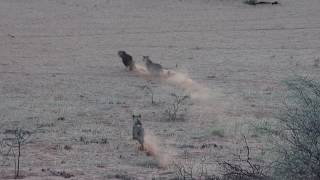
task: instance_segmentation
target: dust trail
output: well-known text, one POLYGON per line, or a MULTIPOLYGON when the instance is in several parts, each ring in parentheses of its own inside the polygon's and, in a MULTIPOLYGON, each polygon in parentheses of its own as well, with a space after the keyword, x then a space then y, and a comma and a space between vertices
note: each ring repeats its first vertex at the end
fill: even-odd
POLYGON ((160 143, 157 137, 150 132, 151 131, 146 131, 146 133, 144 137, 144 146, 146 153, 154 157, 155 157, 159 164, 159 166, 164 168, 169 166, 173 161, 173 155, 175 151, 174 151, 167 147, 164 149, 166 150, 165 152, 163 148, 161 148, 160 143))
POLYGON ((176 85, 184 89, 190 94, 192 99, 203 100, 208 98, 209 97, 210 89, 198 83, 193 80, 186 74, 178 72, 172 71, 171 70, 167 73, 170 74, 166 79, 166 81, 170 84, 176 85))
POLYGON ((157 79, 161 81, 161 82, 165 82, 169 84, 177 86, 184 89, 185 90, 191 95, 191 98, 198 100, 205 100, 209 98, 210 97, 216 96, 217 95, 216 91, 215 93, 208 88, 196 82, 190 78, 187 74, 179 72, 177 72, 173 70, 168 70, 164 69, 161 75, 158 77, 153 76, 150 74, 145 66, 140 64, 136 64, 136 67, 135 72, 136 72, 141 76, 147 79, 157 79))
POLYGON ((139 74, 139 75, 144 76, 151 76, 151 74, 150 74, 145 66, 140 64, 135 64, 135 69, 133 70, 139 74))
MULTIPOLYGON (((206 87, 195 81, 189 77, 187 73, 184 73, 172 70, 168 70, 164 69, 160 76, 155 76, 149 73, 149 72, 145 66, 137 63, 134 72, 140 76, 146 79, 158 80, 165 83, 184 89, 190 96, 194 101, 199 103, 194 107, 193 111, 201 114, 212 113, 213 109, 217 110, 222 112, 223 106, 224 105, 216 104, 215 103, 214 99, 222 97, 223 93, 217 87, 213 90, 206 87)), ((154 135, 150 132, 146 131, 144 138, 144 147, 147 154, 153 156, 157 160, 160 167, 167 167, 177 162, 176 155, 177 157, 177 151, 173 148, 163 147, 163 143, 159 142, 159 138, 154 135)), ((201 124, 197 120, 197 125, 201 124)))

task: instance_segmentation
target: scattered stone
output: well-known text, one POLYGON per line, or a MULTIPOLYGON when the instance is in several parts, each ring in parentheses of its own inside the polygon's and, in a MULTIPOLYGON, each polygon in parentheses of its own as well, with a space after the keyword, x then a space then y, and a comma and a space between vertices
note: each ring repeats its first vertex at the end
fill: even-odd
POLYGON ((216 76, 214 75, 210 75, 208 76, 207 77, 207 78, 212 79, 216 78, 216 76))
POLYGON ((79 142, 82 142, 84 144, 109 144, 109 142, 107 138, 95 139, 87 139, 86 137, 82 136, 79 138, 79 142))
POLYGON ((207 144, 203 144, 201 147, 201 149, 208 148, 210 146, 207 144))
POLYGON ((75 176, 74 175, 70 173, 68 173, 64 171, 50 170, 52 169, 48 168, 46 169, 41 169, 42 172, 49 172, 50 174, 50 175, 54 176, 58 176, 66 178, 70 178, 75 176))
POLYGON ((65 117, 58 117, 58 119, 56 120, 60 121, 64 121, 65 119, 65 117))
POLYGON ((212 145, 214 148, 218 148, 218 145, 214 143, 212 144, 204 144, 200 147, 201 149, 210 148, 212 145))
POLYGON ((66 150, 71 150, 73 148, 69 145, 65 145, 64 148, 66 150))
POLYGON ((180 148, 192 148, 190 149, 195 148, 197 148, 193 145, 189 144, 184 144, 177 147, 180 148))
POLYGON ((15 38, 15 35, 9 34, 8 35, 9 37, 14 38, 15 38))
POLYGON ((105 168, 105 166, 100 164, 99 164, 97 165, 96 166, 96 167, 101 168, 105 168))
POLYGON ((250 0, 246 0, 245 3, 249 5, 254 5, 267 4, 276 5, 281 4, 277 1, 269 2, 268 1, 264 1, 250 0))

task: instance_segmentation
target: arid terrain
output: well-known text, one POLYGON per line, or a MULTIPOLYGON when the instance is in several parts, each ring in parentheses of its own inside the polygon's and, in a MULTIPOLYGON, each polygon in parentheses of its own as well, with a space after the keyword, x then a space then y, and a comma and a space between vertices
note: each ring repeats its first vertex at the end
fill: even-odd
MULTIPOLYGON (((316 79, 320 79, 320 68, 314 65, 316 59, 320 58, 320 0, 280 0, 281 5, 262 5, 252 6, 245 4, 240 0, 0 0, 0 127, 1 139, 7 136, 6 131, 19 128, 32 132, 26 144, 21 147, 21 174, 24 179, 34 180, 53 179, 64 179, 61 171, 70 174, 74 180, 89 179, 101 180, 106 179, 167 179, 175 177, 175 164, 184 163, 193 164, 196 170, 202 162, 211 173, 219 175, 218 161, 231 159, 231 154, 239 149, 239 139, 245 135, 253 152, 258 156, 264 152, 265 144, 263 138, 252 130, 252 124, 262 121, 272 121, 281 106, 284 89, 282 81, 296 75, 308 76, 316 79), (132 114, 141 114, 143 126, 146 132, 145 141, 153 153, 140 152, 138 143, 132 139, 132 114), (172 102, 172 93, 191 96, 183 107, 187 109, 177 121, 169 121, 165 112, 172 102), (175 74, 169 77, 157 78, 147 75, 141 56, 148 56, 156 62, 175 74), (118 50, 124 50, 132 55, 139 68, 135 71, 126 70, 117 54, 118 50), (151 104, 151 95, 146 86, 153 92, 155 103, 151 104)), ((14 179, 14 164, 11 157, 0 157, 0 179, 14 179)))

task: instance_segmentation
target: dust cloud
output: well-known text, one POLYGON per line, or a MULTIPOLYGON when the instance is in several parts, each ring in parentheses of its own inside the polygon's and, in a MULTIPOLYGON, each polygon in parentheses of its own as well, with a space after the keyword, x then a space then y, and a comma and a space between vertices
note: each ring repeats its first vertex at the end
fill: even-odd
POLYGON ((169 166, 174 160, 174 156, 175 152, 174 150, 167 147, 165 149, 159 145, 161 144, 158 139, 158 138, 149 131, 146 131, 146 133, 144 137, 144 149, 148 155, 150 155, 154 157, 158 162, 160 167, 164 168, 169 166))
MULTIPOLYGON (((221 97, 222 93, 217 89, 213 90, 206 87, 195 81, 189 77, 187 73, 180 72, 172 70, 163 69, 162 73, 158 76, 153 75, 149 72, 145 66, 137 63, 134 72, 139 76, 149 80, 156 80, 162 83, 166 83, 170 85, 175 86, 184 90, 191 98, 194 101, 201 102, 197 104, 202 108, 201 113, 206 113, 203 111, 212 112, 212 103, 215 98, 221 97)), ((158 138, 149 131, 146 132, 144 139, 144 149, 147 154, 153 156, 158 162, 160 167, 167 167, 171 165, 176 161, 174 157, 177 154, 175 150, 167 147, 165 149, 161 146, 158 138)), ((196 111, 199 112, 199 110, 196 111)))
POLYGON ((196 82, 189 77, 187 73, 177 72, 178 71, 164 69, 160 76, 155 76, 149 73, 147 69, 144 65, 138 64, 136 64, 135 72, 140 76, 141 76, 146 79, 160 80, 160 82, 164 82, 177 87, 181 88, 187 92, 193 100, 207 100, 211 98, 219 96, 221 94, 217 91, 213 91, 210 89, 196 82))

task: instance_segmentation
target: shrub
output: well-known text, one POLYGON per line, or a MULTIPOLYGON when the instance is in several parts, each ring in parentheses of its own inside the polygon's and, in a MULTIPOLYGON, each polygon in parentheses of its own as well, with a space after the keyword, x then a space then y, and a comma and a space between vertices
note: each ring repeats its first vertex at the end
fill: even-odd
POLYGON ((175 174, 175 177, 170 180, 197 180, 195 179, 204 180, 222 180, 222 179, 214 174, 210 174, 210 172, 208 172, 208 164, 205 162, 207 158, 203 157, 200 162, 196 162, 191 159, 188 158, 186 154, 185 155, 185 160, 184 162, 174 163, 173 166, 175 174))
POLYGON ((165 113, 168 117, 168 120, 171 121, 176 121, 178 117, 179 116, 180 116, 187 110, 186 106, 186 102, 190 97, 186 95, 178 95, 174 93, 169 94, 172 96, 173 100, 173 102, 169 105, 165 111, 165 113))
POLYGON ((320 179, 320 83, 316 81, 301 77, 299 77, 292 80, 284 81, 288 88, 288 94, 283 111, 280 114, 278 127, 274 127, 270 131, 279 142, 276 147, 278 154, 278 159, 274 167, 274 173, 275 177, 279 177, 281 179, 320 179))
POLYGON ((256 5, 257 1, 258 0, 245 0, 244 3, 247 4, 252 5, 256 5))
POLYGON ((234 159, 227 161, 223 161, 219 163, 219 164, 222 169, 224 178, 230 180, 267 180, 271 179, 270 177, 266 175, 266 172, 268 168, 263 162, 258 162, 256 158, 252 157, 251 153, 251 149, 248 144, 245 136, 243 136, 243 140, 244 144, 240 151, 233 155, 234 159))

